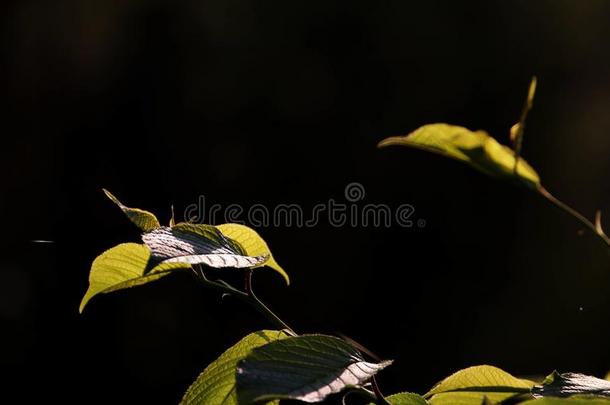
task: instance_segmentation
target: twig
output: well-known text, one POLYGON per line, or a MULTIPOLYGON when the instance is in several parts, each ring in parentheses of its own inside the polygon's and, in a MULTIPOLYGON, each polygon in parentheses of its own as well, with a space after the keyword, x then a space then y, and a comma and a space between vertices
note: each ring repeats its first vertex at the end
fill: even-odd
POLYGON ((225 294, 232 295, 247 303, 253 307, 273 324, 280 329, 284 329, 293 335, 297 334, 262 302, 258 299, 252 290, 251 280, 252 272, 251 268, 246 270, 246 292, 240 291, 223 280, 213 281, 208 279, 205 275, 202 265, 196 265, 198 272, 193 269, 198 279, 204 286, 218 290, 225 294))
POLYGON ((583 215, 555 197, 543 187, 539 187, 537 190, 539 194, 556 206, 576 219, 587 228, 605 244, 610 248, 610 239, 603 231, 601 227, 601 215, 598 210, 596 217, 596 222, 595 224, 589 220, 583 215))

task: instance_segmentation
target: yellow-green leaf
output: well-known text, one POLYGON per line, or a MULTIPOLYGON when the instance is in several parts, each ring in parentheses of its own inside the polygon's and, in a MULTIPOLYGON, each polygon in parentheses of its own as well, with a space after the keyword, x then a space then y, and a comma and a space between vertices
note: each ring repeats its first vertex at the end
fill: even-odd
POLYGON ((486 405, 490 404, 493 405, 500 404, 504 401, 520 394, 503 392, 489 392, 482 391, 478 392, 449 392, 437 394, 428 400, 428 403, 432 405, 486 405))
POLYGON ((189 264, 177 263, 170 263, 160 264, 149 270, 151 253, 145 245, 133 243, 124 243, 107 250, 95 259, 92 265, 89 277, 89 286, 81 302, 79 309, 81 313, 90 299, 98 294, 111 292, 144 284, 158 279, 177 269, 189 268, 189 264))
MULTIPOLYGON (((428 405, 424 398, 417 394, 405 392, 402 392, 385 397, 386 401, 393 405, 428 405)), ((374 405, 372 402, 368 405, 374 405)))
POLYGON ((467 163, 476 169, 488 175, 499 178, 517 180, 529 187, 536 188, 540 185, 540 178, 534 169, 524 160, 519 158, 517 168, 515 173, 515 152, 508 147, 499 143, 484 131, 472 131, 466 128, 442 123, 424 125, 408 135, 390 137, 380 142, 378 146, 383 147, 394 145, 400 145, 413 147, 436 153, 467 163))
MULTIPOLYGON (((181 405, 238 405, 236 393, 236 371, 238 363, 249 355, 253 349, 264 345, 268 343, 289 337, 283 331, 263 330, 248 335, 226 351, 203 371, 189 388, 182 399, 181 405)), ((272 401, 267 404, 278 404, 280 401, 272 401)))
POLYGON ((228 223, 219 225, 217 227, 225 236, 239 243, 248 256, 261 256, 268 255, 269 259, 264 263, 259 266, 268 266, 283 276, 287 284, 290 284, 290 280, 288 275, 276 261, 273 256, 268 246, 262 237, 253 229, 241 224, 228 223))
POLYGON ((136 208, 132 208, 128 207, 123 204, 113 195, 107 190, 103 188, 103 190, 107 197, 117 205, 135 225, 139 227, 142 231, 149 232, 161 226, 158 220, 155 215, 150 212, 136 208))
POLYGON ((444 379, 423 396, 429 398, 429 402, 434 405, 447 405, 451 404, 458 405, 480 405, 486 396, 489 403, 495 404, 514 396, 529 392, 534 385, 534 382, 517 378, 509 374, 498 368, 487 365, 481 365, 467 368, 459 371, 444 379))
POLYGON ((563 398, 549 397, 530 400, 520 403, 520 405, 610 405, 610 399, 597 397, 593 396, 574 396, 576 397, 563 398))

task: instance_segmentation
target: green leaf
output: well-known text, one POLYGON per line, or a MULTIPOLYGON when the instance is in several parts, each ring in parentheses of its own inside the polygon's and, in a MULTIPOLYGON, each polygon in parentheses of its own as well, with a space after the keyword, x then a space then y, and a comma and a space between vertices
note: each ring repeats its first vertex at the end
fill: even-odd
MULTIPOLYGON (((237 363, 243 359, 255 348, 277 340, 286 338, 288 335, 281 331, 264 330, 250 334, 231 347, 205 369, 187 391, 182 400, 181 405, 238 405, 235 386, 237 363)), ((273 404, 276 404, 280 401, 274 401, 273 404)))
POLYGON ((429 398, 429 402, 434 405, 454 404, 457 405, 480 405, 485 397, 493 404, 501 402, 511 397, 525 393, 529 393, 534 384, 530 381, 516 378, 500 369, 492 366, 482 365, 467 368, 459 371, 444 379, 423 396, 429 398))
POLYGON ((432 405, 477 405, 500 404, 509 399, 521 394, 501 392, 448 392, 435 395, 427 401, 432 405))
MULTIPOLYGON (((405 392, 403 392, 384 397, 392 405, 428 405, 424 398, 417 394, 405 392)), ((368 405, 376 405, 371 403, 368 405)))
POLYGON ((107 190, 103 188, 103 190, 107 197, 117 205, 126 215, 132 222, 145 232, 149 232, 161 226, 155 215, 150 212, 136 208, 131 208, 124 205, 113 195, 107 190))
POLYGON ((89 286, 81 302, 79 310, 81 313, 90 299, 98 294, 111 292, 144 284, 158 279, 177 269, 183 269, 191 266, 177 263, 160 264, 150 269, 150 261, 151 255, 150 251, 145 245, 132 243, 124 243, 116 246, 104 252, 93 261, 89 277, 89 286))
POLYGON ((376 363, 365 362, 359 351, 339 338, 322 335, 307 335, 282 339, 254 349, 237 367, 237 392, 239 403, 247 404, 276 399, 292 399, 307 402, 319 402, 329 395, 341 391, 346 388, 361 386, 380 370, 391 364, 391 361, 376 363))
POLYGON ((536 396, 547 397, 545 396, 560 397, 566 397, 576 395, 592 395, 610 397, 610 381, 586 375, 574 373, 565 373, 561 374, 555 371, 546 377, 541 386, 537 386, 533 388, 532 393, 536 396))
POLYGON ((229 223, 216 226, 225 236, 238 242, 249 256, 255 256, 268 255, 269 259, 263 264, 260 265, 268 266, 283 276, 287 284, 290 285, 290 280, 288 275, 276 261, 273 256, 268 246, 261 236, 254 230, 244 225, 229 223))
POLYGON ((520 405, 609 405, 610 401, 609 399, 592 396, 574 396, 576 397, 564 398, 557 398, 549 397, 530 400, 520 403, 520 405))
POLYGON ((529 187, 536 188, 540 185, 540 178, 533 168, 520 157, 515 174, 515 152, 508 147, 500 144, 493 138, 483 131, 472 131, 466 128, 442 123, 424 125, 406 136, 390 137, 380 142, 378 146, 383 147, 391 145, 399 145, 408 146, 440 154, 466 163, 485 174, 502 179, 515 179, 529 187))

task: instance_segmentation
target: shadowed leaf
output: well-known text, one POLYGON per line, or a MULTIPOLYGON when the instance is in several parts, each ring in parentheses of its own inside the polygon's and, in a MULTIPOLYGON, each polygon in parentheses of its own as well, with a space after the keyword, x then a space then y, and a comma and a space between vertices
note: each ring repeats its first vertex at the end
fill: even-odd
POLYGON ((257 266, 266 266, 271 268, 283 276, 287 284, 290 284, 290 280, 288 275, 283 269, 275 260, 268 246, 261 236, 254 230, 246 226, 239 224, 228 223, 216 226, 225 236, 234 240, 242 246, 248 256, 255 256, 268 255, 269 259, 264 263, 257 266))
POLYGON ((529 187, 536 188, 540 185, 540 178, 533 168, 526 162, 519 157, 516 173, 514 151, 506 146, 502 145, 484 131, 472 131, 466 128, 442 123, 424 125, 408 135, 391 137, 380 142, 378 146, 383 147, 394 145, 408 146, 440 154, 466 163, 484 173, 497 178, 517 180, 529 187))
POLYGON ((155 215, 150 212, 136 208, 131 208, 124 205, 113 195, 107 190, 103 188, 103 190, 107 197, 117 205, 126 215, 129 219, 143 231, 148 232, 158 228, 160 224, 155 215))
POLYGON ((567 397, 575 395, 592 395, 610 397, 610 381, 586 375, 574 373, 565 373, 561 374, 555 371, 551 375, 547 376, 541 385, 533 388, 532 392, 534 396, 547 397, 545 396, 558 397, 567 397))
POLYGON ((240 244, 231 239, 226 237, 214 226, 185 223, 180 223, 172 227, 161 227, 142 235, 142 239, 151 251, 154 258, 164 263, 175 263, 204 264, 211 267, 220 268, 228 267, 239 268, 245 268, 263 264, 269 257, 264 255, 254 256, 248 256, 240 244))
MULTIPOLYGON (((238 405, 235 386, 236 374, 236 368, 239 361, 243 359, 250 353, 252 349, 280 339, 288 337, 284 332, 280 331, 263 330, 258 332, 253 333, 245 337, 225 352, 205 369, 187 391, 182 400, 181 405, 238 405)), ((273 401, 272 404, 276 404, 280 401, 273 401)))
POLYGON ((346 388, 361 386, 380 370, 391 364, 391 361, 376 363, 366 362, 357 350, 341 339, 335 337, 322 335, 308 335, 304 336, 291 337, 256 348, 237 367, 237 391, 239 402, 246 404, 277 399, 292 399, 308 402, 319 402, 325 399, 328 395, 339 392, 346 388))

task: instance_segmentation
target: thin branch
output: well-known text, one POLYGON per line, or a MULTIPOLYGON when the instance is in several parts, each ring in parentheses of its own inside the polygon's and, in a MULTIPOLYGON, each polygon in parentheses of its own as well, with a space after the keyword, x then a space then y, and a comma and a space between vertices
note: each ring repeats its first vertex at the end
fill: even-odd
POLYGON ((343 405, 347 405, 347 401, 346 400, 349 395, 356 394, 371 401, 376 402, 377 398, 375 394, 371 391, 363 387, 351 387, 346 389, 346 391, 342 398, 342 403, 343 405))
POLYGON ((197 270, 199 270, 199 274, 194 270, 197 277, 204 286, 221 291, 224 294, 232 295, 247 303, 253 307, 273 324, 280 329, 285 329, 291 334, 296 336, 295 332, 262 302, 258 299, 252 290, 251 281, 251 276, 252 270, 248 269, 246 273, 246 288, 247 292, 240 291, 223 280, 213 281, 208 279, 205 275, 202 265, 196 265, 197 270))
POLYGON ((596 214, 596 222, 595 224, 588 219, 583 215, 577 211, 555 197, 543 187, 539 187, 538 190, 539 194, 556 206, 576 219, 587 228, 595 235, 606 245, 610 248, 610 238, 602 231, 600 220, 600 214, 596 214))
POLYGON ((513 141, 515 162, 513 170, 514 174, 517 175, 518 166, 520 158, 525 127, 527 116, 532 107, 537 84, 537 80, 536 76, 533 76, 528 87, 528 91, 522 110, 519 123, 515 124, 511 129, 511 140, 513 141))

